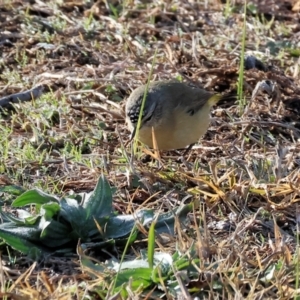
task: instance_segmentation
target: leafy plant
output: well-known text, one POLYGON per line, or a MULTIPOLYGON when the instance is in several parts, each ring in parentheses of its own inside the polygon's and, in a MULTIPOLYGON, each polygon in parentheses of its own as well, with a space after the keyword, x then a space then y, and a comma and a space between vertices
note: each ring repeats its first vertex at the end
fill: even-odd
MULTIPOLYGON (((29 190, 21 194, 13 201, 12 206, 17 208, 17 216, 11 213, 0 211, 2 219, 4 223, 0 225, 0 237, 11 247, 36 259, 40 258, 46 254, 57 254, 66 255, 75 250, 79 240, 85 247, 92 248, 101 247, 103 248, 115 245, 122 245, 127 241, 130 235, 129 244, 136 240, 138 231, 135 226, 138 222, 144 226, 152 222, 154 215, 153 210, 142 210, 133 215, 118 215, 113 211, 112 202, 112 191, 105 177, 101 176, 93 192, 80 194, 59 199, 38 189, 29 190), (34 213, 24 207, 29 205, 34 205, 34 213)), ((172 233, 174 226, 176 215, 182 216, 192 209, 190 205, 186 205, 173 212, 169 212, 159 216, 156 227, 158 232, 165 232, 172 233)), ((6 187, 5 191, 11 191, 16 194, 16 189, 10 189, 6 187)))
POLYGON ((35 254, 39 254, 35 258, 39 258, 41 254, 57 252, 61 253, 68 252, 76 247, 78 240, 84 242, 99 241, 108 241, 112 239, 117 243, 120 239, 127 237, 130 232, 135 222, 133 217, 127 219, 122 216, 116 215, 112 210, 112 195, 110 186, 104 176, 101 176, 95 189, 93 192, 71 197, 58 198, 45 193, 37 189, 27 191, 16 198, 12 203, 12 207, 21 208, 17 210, 18 218, 10 213, 1 212, 2 217, 6 222, 0 225, 0 236, 8 244, 15 249, 27 254, 31 254, 33 249, 35 254), (23 207, 29 205, 35 205, 35 214, 31 213, 23 207))
MULTIPOLYGON (((152 258, 149 257, 149 252, 141 251, 141 258, 120 263, 113 259, 103 264, 95 264, 86 256, 82 254, 81 262, 87 271, 94 277, 98 275, 102 280, 95 286, 95 290, 99 295, 107 297, 118 294, 124 299, 129 297, 129 291, 136 295, 147 292, 157 286, 157 296, 161 296, 166 290, 174 299, 180 297, 181 289, 178 277, 184 282, 187 276, 183 274, 188 274, 189 281, 199 279, 199 271, 197 267, 200 262, 198 257, 196 244, 194 244, 184 254, 178 251, 171 255, 165 252, 154 252, 152 258), (113 289, 107 289, 111 282, 115 282, 113 289), (107 295, 107 290, 110 290, 111 295, 107 295)), ((148 248, 150 248, 149 243, 152 243, 149 238, 148 248)), ((194 287, 193 292, 198 291, 194 287)))

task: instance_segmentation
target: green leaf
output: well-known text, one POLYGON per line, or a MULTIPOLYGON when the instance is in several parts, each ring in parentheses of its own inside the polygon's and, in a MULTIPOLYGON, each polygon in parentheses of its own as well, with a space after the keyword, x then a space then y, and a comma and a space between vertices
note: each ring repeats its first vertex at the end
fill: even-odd
POLYGON ((119 215, 121 216, 112 217, 108 219, 106 224, 105 225, 105 231, 104 233, 106 238, 112 238, 116 239, 117 238, 121 238, 129 235, 135 225, 135 219, 133 215, 119 215))
POLYGON ((69 198, 64 198, 66 199, 61 199, 60 203, 61 209, 59 215, 69 222, 76 225, 76 224, 80 226, 87 226, 87 222, 88 218, 86 210, 80 205, 78 204, 76 200, 69 198))
POLYGON ((92 277, 95 274, 99 274, 103 275, 106 270, 101 264, 94 264, 88 256, 82 255, 80 258, 80 263, 88 270, 84 270, 87 271, 92 277), (90 269, 93 272, 89 272, 90 269))
POLYGON ((153 269, 152 277, 152 281, 155 282, 153 283, 160 284, 162 280, 163 281, 167 280, 169 276, 167 275, 169 274, 162 275, 163 273, 160 266, 159 265, 157 266, 153 269))
POLYGON ((31 258, 36 260, 40 258, 44 252, 45 255, 48 251, 42 247, 39 247, 33 243, 32 243, 26 239, 22 238, 19 236, 0 230, 0 238, 1 238, 10 246, 14 249, 23 253, 30 256, 31 258))
POLYGON ((300 48, 296 49, 290 49, 290 52, 291 56, 296 57, 300 57, 300 48))
POLYGON ((126 261, 121 263, 118 262, 114 259, 112 259, 107 262, 106 263, 107 267, 117 272, 120 270, 129 269, 150 268, 149 267, 149 263, 147 260, 143 259, 135 259, 130 261, 126 261))
POLYGON ((177 258, 174 258, 174 256, 173 257, 174 262, 173 265, 174 267, 177 271, 185 270, 185 271, 193 272, 196 271, 197 272, 197 269, 194 266, 193 264, 198 265, 200 260, 199 258, 195 258, 195 259, 193 259, 193 264, 192 263, 189 257, 194 257, 195 255, 193 255, 194 249, 193 250, 194 246, 192 245, 192 247, 190 247, 190 249, 188 250, 188 253, 189 253, 189 257, 180 255, 177 258))
POLYGON ((153 269, 154 263, 154 258, 155 240, 155 229, 156 221, 153 221, 150 227, 148 237, 148 256, 149 266, 152 270, 153 269))
POLYGON ((159 265, 163 266, 163 268, 167 273, 173 264, 173 258, 169 253, 165 252, 157 252, 155 253, 154 254, 154 262, 155 266, 159 265))
POLYGON ((57 215, 59 213, 60 209, 60 205, 56 202, 51 202, 42 205, 40 210, 40 214, 48 220, 53 218, 53 216, 57 215))
POLYGON ((189 204, 180 206, 180 207, 173 210, 164 214, 160 214, 157 219, 155 229, 157 233, 167 233, 173 235, 174 235, 175 219, 175 217, 178 217, 180 221, 185 221, 186 219, 187 214, 193 210, 193 204, 191 203, 189 204))
POLYGON ((131 269, 121 270, 118 274, 117 281, 115 287, 116 287, 114 292, 116 292, 121 288, 123 284, 127 284, 131 278, 130 284, 131 282, 131 287, 132 291, 136 291, 138 288, 142 288, 143 290, 151 286, 153 283, 151 278, 152 274, 152 269, 150 268, 139 268, 135 269, 131 269))
MULTIPOLYGON (((57 221, 52 219, 51 221, 45 221, 44 218, 40 225, 42 227, 41 238, 41 242, 45 245, 50 248, 58 247, 63 245, 71 241, 72 239, 69 233, 71 229, 67 226, 57 221), (45 224, 42 224, 44 220, 45 224)), ((77 240, 74 241, 77 243, 77 240)))
POLYGON ((18 196, 25 192, 25 189, 19 186, 13 185, 8 185, 10 186, 5 186, 0 188, 0 192, 6 193, 16 196, 18 196))
POLYGON ((41 218, 41 216, 39 215, 35 216, 30 216, 25 219, 24 222, 25 225, 33 225, 37 224, 37 223, 41 218))
POLYGON ((68 198, 69 199, 61 199, 60 203, 61 205, 61 209, 59 213, 59 219, 63 219, 69 222, 71 228, 70 231, 70 236, 74 239, 82 239, 83 242, 88 240, 94 233, 98 231, 95 223, 94 219, 87 219, 87 215, 86 211, 83 207, 78 204, 76 200, 68 198))
POLYGON ((0 210, 1 217, 4 223, 5 222, 13 222, 13 223, 22 225, 26 224, 26 219, 32 217, 31 214, 24 210, 17 210, 17 215, 18 213, 19 218, 12 214, 7 212, 3 212, 1 206, 0 208, 1 212, 0 210))
POLYGON ((173 262, 172 256, 170 254, 162 252, 159 252, 154 254, 154 262, 155 268, 153 269, 152 278, 153 282, 160 284, 162 280, 163 281, 167 280, 168 278, 173 272, 172 266, 173 262))
POLYGON ((70 223, 79 223, 81 227, 85 222, 86 220, 86 213, 84 209, 80 206, 76 200, 69 198, 62 198, 60 202, 60 209, 59 218, 63 218, 70 223))
POLYGON ((21 207, 30 204, 43 204, 51 202, 59 202, 58 199, 50 195, 45 193, 42 191, 38 189, 33 189, 35 190, 30 190, 24 193, 20 196, 15 199, 12 204, 13 207, 21 207))
POLYGON ((99 242, 91 242, 83 243, 81 244, 82 248, 89 249, 101 249, 108 248, 112 249, 116 244, 116 242, 119 240, 109 239, 111 240, 107 240, 99 242))
POLYGON ((137 214, 131 215, 121 215, 112 217, 106 222, 105 227, 105 236, 108 238, 119 238, 124 237, 129 235, 132 229, 135 225, 137 221, 143 224, 144 225, 148 224, 153 221, 154 215, 153 210, 141 210, 136 213, 137 214))
POLYGON ((141 210, 136 213, 136 219, 138 219, 142 224, 144 226, 152 222, 154 218, 154 211, 152 209, 148 209, 146 210, 141 210))
MULTIPOLYGON (((0 225, 0 232, 5 233, 11 234, 18 237, 31 241, 39 241, 40 239, 40 235, 41 231, 38 227, 37 225, 33 226, 22 226, 17 224, 11 223, 4 223, 0 225)), ((0 233, 0 238, 1 236, 1 234, 0 233)))
POLYGON ((26 220, 28 218, 32 217, 32 214, 27 211, 28 210, 22 209, 18 209, 16 210, 17 212, 18 217, 17 219, 25 221, 23 220, 26 220))
POLYGON ((86 209, 88 218, 95 218, 97 219, 102 217, 109 216, 112 212, 112 195, 111 188, 108 182, 103 174, 102 174, 99 179, 95 188, 93 192, 87 200, 86 198, 82 206, 86 209))

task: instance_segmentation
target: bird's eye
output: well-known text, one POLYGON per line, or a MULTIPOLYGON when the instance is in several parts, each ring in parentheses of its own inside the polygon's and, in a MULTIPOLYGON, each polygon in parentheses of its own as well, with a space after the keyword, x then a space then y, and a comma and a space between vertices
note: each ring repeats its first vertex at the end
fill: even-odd
MULTIPOLYGON (((142 122, 145 123, 151 120, 152 116, 152 115, 151 113, 148 117, 147 111, 146 113, 144 109, 142 116, 142 122), (146 119, 144 118, 146 115, 146 119)), ((133 114, 131 119, 134 124, 138 123, 139 116, 139 112, 136 112, 134 115, 133 114)))
POLYGON ((150 115, 145 119, 143 119, 143 123, 145 123, 151 120, 152 119, 152 115, 150 115))
POLYGON ((193 109, 191 109, 186 112, 191 116, 193 116, 195 112, 195 110, 193 109))

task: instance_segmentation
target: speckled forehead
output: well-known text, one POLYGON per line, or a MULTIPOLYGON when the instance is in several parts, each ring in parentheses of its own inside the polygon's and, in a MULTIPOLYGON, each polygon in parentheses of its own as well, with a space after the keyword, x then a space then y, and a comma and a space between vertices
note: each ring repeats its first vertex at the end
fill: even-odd
MULTIPOLYGON (((138 121, 139 116, 140 112, 141 105, 142 99, 139 99, 134 105, 130 107, 127 113, 127 114, 130 119, 132 123, 137 123, 138 121)), ((142 119, 145 115, 145 108, 142 114, 142 119)))

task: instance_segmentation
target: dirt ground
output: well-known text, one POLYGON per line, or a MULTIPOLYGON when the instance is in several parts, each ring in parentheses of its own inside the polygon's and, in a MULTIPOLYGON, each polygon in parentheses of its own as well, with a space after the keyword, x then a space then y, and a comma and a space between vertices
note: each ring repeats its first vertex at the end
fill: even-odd
MULTIPOLYGON (((88 192, 93 190, 100 174, 104 173, 115 190, 114 207, 120 213, 131 213, 142 207, 167 211, 185 201, 198 201, 202 208, 206 235, 211 262, 223 261, 227 271, 233 263, 247 274, 248 285, 240 283, 240 295, 249 295, 252 286, 253 299, 260 298, 287 299, 297 293, 292 265, 293 259, 297 257, 297 229, 300 176, 300 81, 299 72, 300 42, 299 1, 249 1, 247 12, 243 79, 240 70, 241 66, 244 17, 244 6, 242 1, 193 1, 176 0, 172 1, 5 1, 0 2, 0 97, 26 91, 41 85, 44 89, 40 98, 19 104, 0 118, 1 143, 0 150, 0 185, 15 184, 27 189, 37 187, 54 194, 63 195, 69 192, 88 192), (124 147, 130 135, 124 120, 124 104, 133 89, 147 81, 154 60, 152 80, 179 79, 217 93, 236 92, 238 84, 242 79, 243 98, 238 101, 225 101, 213 108, 211 124, 207 133, 181 162, 176 161, 183 152, 171 151, 161 153, 161 165, 154 159, 147 159, 144 149, 132 156, 130 146, 124 147), (285 265, 269 284, 260 285, 255 282, 258 272, 266 272, 280 261, 285 265), (124 150, 131 159, 134 175, 130 174, 130 169, 124 150)), ((61 278, 72 273, 74 266, 68 259, 62 263, 58 259, 43 266, 46 273, 61 278)), ((10 278, 15 281, 19 273, 16 267, 11 269, 10 278)), ((30 265, 18 256, 20 271, 30 265)), ((167 246, 171 253, 175 247, 175 242, 167 246)), ((83 279, 81 271, 76 270, 79 281, 83 279)))

